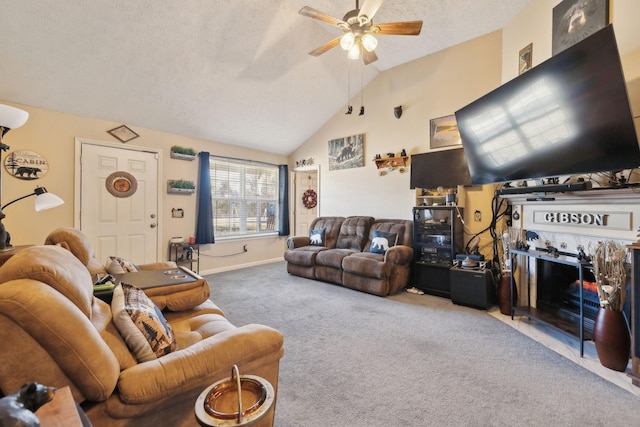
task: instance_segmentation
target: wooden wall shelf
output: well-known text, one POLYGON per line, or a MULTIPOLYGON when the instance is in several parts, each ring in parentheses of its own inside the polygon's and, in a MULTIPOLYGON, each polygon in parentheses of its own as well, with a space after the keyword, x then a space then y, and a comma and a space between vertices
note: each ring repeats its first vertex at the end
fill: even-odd
POLYGON ((375 162, 378 169, 392 167, 406 167, 408 158, 408 156, 401 156, 399 157, 390 157, 378 159, 374 159, 374 163, 375 162))

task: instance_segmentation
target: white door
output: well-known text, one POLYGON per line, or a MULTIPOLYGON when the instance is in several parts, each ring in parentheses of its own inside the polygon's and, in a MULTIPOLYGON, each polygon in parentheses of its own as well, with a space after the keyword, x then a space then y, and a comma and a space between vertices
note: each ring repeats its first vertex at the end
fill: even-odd
POLYGON ((102 263, 110 256, 119 256, 137 264, 157 262, 158 246, 158 153, 81 142, 81 149, 80 207, 80 229, 89 237, 97 257, 102 263))
POLYGON ((295 171, 295 211, 294 215, 295 221, 295 235, 300 236, 309 235, 309 224, 319 215, 318 170, 310 170, 308 171, 295 171), (308 190, 313 190, 317 195, 318 204, 314 207, 310 209, 305 206, 303 202, 304 193, 308 190))

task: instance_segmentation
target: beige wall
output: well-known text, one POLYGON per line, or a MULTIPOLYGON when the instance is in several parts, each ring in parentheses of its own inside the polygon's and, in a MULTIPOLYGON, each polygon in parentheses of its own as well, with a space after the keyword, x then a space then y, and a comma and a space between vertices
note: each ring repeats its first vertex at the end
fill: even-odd
MULTIPOLYGON (((2 199, 4 203, 31 192, 37 186, 43 186, 65 200, 64 206, 38 213, 33 212, 33 198, 19 202, 7 208, 5 213, 7 217, 3 222, 12 236, 12 245, 41 244, 52 229, 61 226, 76 226, 74 216, 74 174, 76 166, 74 154, 76 138, 104 141, 116 144, 122 144, 105 131, 121 125, 113 122, 66 114, 5 101, 0 101, 24 109, 31 114, 25 126, 8 132, 3 141, 12 148, 8 151, 27 150, 38 152, 49 161, 49 171, 42 179, 29 181, 21 180, 2 173, 2 199)), ((287 164, 287 158, 283 156, 216 143, 130 126, 140 136, 126 144, 161 149, 162 184, 169 179, 189 179, 197 182, 197 160, 190 162, 170 158, 169 152, 171 145, 179 145, 219 155, 267 162, 275 164, 287 164)), ((286 239, 279 237, 269 237, 228 241, 202 246, 201 272, 221 271, 241 265, 253 265, 279 258, 286 246, 286 239), (243 244, 248 244, 248 253, 242 253, 243 244)), ((194 234, 195 226, 196 196, 168 194, 162 190, 160 219, 161 231, 160 243, 165 248, 171 236, 188 236, 194 234), (171 218, 171 208, 182 208, 185 212, 185 219, 171 218)))
MULTIPOLYGON (((410 172, 402 174, 397 170, 381 176, 373 160, 375 154, 398 153, 404 148, 408 154, 429 152, 430 119, 449 115, 470 102, 500 85, 502 46, 502 37, 499 31, 386 71, 375 78, 364 90, 365 116, 345 115, 342 109, 292 156, 292 160, 312 157, 321 169, 321 184, 319 193, 321 200, 321 215, 369 215, 380 218, 392 218, 411 219, 415 198, 415 191, 410 189, 410 172), (365 165, 361 168, 333 171, 328 170, 328 140, 358 133, 365 133, 365 165), (393 107, 402 104, 404 112, 400 119, 394 118, 393 107)), ((488 226, 491 219, 491 198, 494 190, 490 186, 468 189, 466 207, 464 214, 468 234, 478 232, 488 226), (481 210, 482 222, 473 222, 473 211, 481 210)), ((356 112, 360 105, 360 94, 351 100, 356 112)), ((487 234, 481 245, 491 244, 487 234)))

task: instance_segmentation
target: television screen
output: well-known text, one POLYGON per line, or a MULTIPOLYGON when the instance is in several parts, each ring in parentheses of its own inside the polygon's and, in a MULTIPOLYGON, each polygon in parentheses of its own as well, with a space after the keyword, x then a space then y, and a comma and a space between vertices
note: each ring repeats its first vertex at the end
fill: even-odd
POLYGON ((483 184, 609 171, 617 171, 634 168, 640 165, 640 151, 613 29, 610 25, 461 109, 455 113, 473 184, 483 184))
POLYGON ((411 189, 418 188, 434 189, 440 186, 447 188, 453 188, 459 185, 471 185, 471 180, 463 148, 457 148, 446 150, 413 155, 411 157, 411 189))

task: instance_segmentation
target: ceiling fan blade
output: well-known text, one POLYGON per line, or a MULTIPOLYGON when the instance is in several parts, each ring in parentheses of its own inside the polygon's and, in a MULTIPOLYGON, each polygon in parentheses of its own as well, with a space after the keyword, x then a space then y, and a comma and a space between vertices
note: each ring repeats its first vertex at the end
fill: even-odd
POLYGON ((378 60, 378 58, 374 50, 370 52, 365 49, 363 49, 363 61, 365 65, 367 65, 378 60))
POLYGON ((420 34, 423 22, 421 21, 407 21, 405 22, 388 23, 380 24, 376 24, 372 27, 371 32, 381 35, 418 35, 420 34))
POLYGON ((359 12, 359 17, 366 17, 365 22, 371 21, 384 1, 382 0, 364 0, 363 4, 359 12))
POLYGON ((341 24, 347 26, 345 22, 339 19, 332 17, 329 15, 307 6, 304 6, 299 12, 299 14, 333 25, 340 26, 341 24))
POLYGON ((318 56, 324 53, 338 45, 342 36, 340 36, 336 38, 311 51, 310 50, 309 55, 316 56, 318 56))

